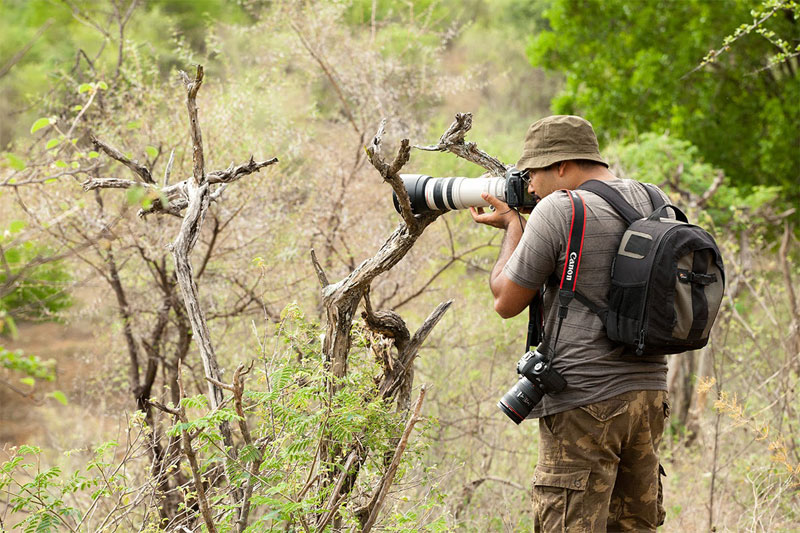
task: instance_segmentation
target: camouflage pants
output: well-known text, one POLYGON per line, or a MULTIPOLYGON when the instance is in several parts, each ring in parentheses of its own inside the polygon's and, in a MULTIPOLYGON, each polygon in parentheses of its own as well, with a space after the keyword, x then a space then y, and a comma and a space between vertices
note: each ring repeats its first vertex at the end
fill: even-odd
POLYGON ((633 391, 599 402, 541 418, 539 422, 540 433, 539 458, 533 482, 534 526, 536 532, 612 532, 622 531, 653 532, 664 522, 665 514, 662 504, 661 475, 663 471, 658 459, 658 450, 669 411, 668 394, 664 391, 633 391))

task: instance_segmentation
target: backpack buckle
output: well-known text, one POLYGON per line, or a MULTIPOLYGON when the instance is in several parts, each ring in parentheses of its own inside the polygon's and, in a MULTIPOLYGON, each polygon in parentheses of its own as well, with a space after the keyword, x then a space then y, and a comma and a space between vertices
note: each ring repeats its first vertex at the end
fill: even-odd
POLYGON ((564 289, 560 289, 558 294, 559 298, 559 306, 558 317, 562 319, 566 318, 568 311, 569 302, 570 303, 574 297, 574 291, 564 289))
POLYGON ((683 283, 693 283, 705 286, 717 282, 717 277, 715 273, 707 274, 690 271, 682 269, 678 269, 678 280, 683 283))

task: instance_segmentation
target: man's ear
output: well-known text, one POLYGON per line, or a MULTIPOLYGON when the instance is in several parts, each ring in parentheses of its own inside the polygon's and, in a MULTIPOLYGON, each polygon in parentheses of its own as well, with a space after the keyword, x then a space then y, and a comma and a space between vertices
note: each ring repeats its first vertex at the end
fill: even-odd
POLYGON ((567 165, 570 161, 563 161, 559 163, 557 168, 558 176, 563 178, 566 171, 567 165))

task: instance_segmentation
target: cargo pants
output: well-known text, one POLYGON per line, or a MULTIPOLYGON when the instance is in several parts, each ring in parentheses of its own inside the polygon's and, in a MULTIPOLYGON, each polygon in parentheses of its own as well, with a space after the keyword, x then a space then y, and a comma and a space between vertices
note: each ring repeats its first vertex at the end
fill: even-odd
POLYGON ((539 460, 535 470, 533 484, 534 528, 536 532, 654 532, 664 521, 661 476, 665 474, 658 460, 658 451, 669 410, 668 394, 664 391, 633 391, 599 402, 541 418, 539 422, 540 433, 539 460))

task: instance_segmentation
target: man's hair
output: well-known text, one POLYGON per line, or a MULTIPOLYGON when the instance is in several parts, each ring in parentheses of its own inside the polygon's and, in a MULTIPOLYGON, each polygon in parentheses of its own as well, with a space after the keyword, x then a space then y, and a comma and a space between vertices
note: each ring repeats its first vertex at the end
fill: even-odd
POLYGON ((555 162, 548 166, 538 170, 549 170, 554 169, 561 163, 565 161, 571 161, 577 164, 580 168, 584 170, 596 166, 606 166, 596 161, 584 159, 574 159, 570 160, 559 161, 555 162))
POLYGON ((585 159, 576 159, 578 160, 573 160, 581 169, 585 169, 590 168, 596 166, 601 166, 605 167, 605 165, 596 161, 585 159))

